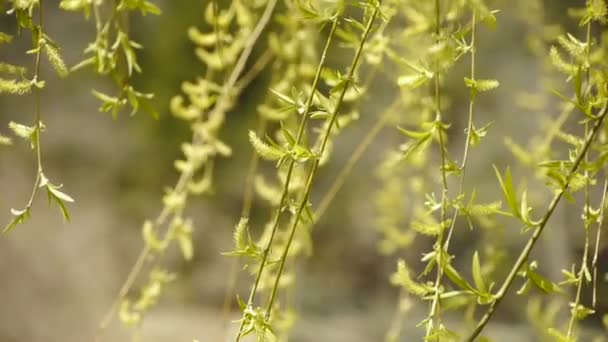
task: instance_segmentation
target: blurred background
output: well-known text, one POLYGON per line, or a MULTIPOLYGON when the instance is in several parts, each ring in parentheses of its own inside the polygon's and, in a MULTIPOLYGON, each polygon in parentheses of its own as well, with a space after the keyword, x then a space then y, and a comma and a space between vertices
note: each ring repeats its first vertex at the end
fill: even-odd
MULTIPOLYGON (((64 184, 64 190, 77 200, 68 206, 73 219, 67 223, 42 195, 34 204, 31 220, 0 239, 0 342, 44 341, 92 341, 95 331, 142 247, 141 223, 158 215, 165 187, 174 185, 177 175, 172 162, 181 157, 180 144, 192 136, 186 124, 169 115, 168 100, 179 92, 181 82, 203 74, 205 69, 197 59, 185 31, 191 26, 210 30, 202 20, 207 1, 154 1, 163 11, 162 16, 133 16, 131 24, 133 38, 145 47, 139 55, 144 73, 132 80, 142 91, 155 93, 154 105, 160 113, 158 121, 142 112, 134 117, 122 114, 114 121, 109 114, 96 111, 99 104, 89 90, 113 87, 107 80, 86 70, 60 80, 45 65, 42 74, 48 85, 42 93, 43 120, 48 128, 42 137, 45 173, 50 179, 64 184)), ((431 239, 419 238, 407 252, 389 256, 378 253, 379 234, 372 197, 379 186, 373 169, 382 161, 386 150, 405 141, 394 127, 386 127, 369 149, 322 220, 316 224, 314 255, 298 266, 297 305, 298 320, 291 341, 381 341, 390 326, 399 291, 388 282, 399 255, 415 261, 433 245, 431 239)), ((188 211, 195 221, 195 253, 192 262, 181 261, 178 251, 171 251, 168 263, 177 273, 177 281, 168 286, 158 306, 151 310, 143 322, 142 341, 222 341, 222 320, 221 309, 231 260, 219 254, 231 249, 232 231, 240 212, 243 182, 251 150, 246 133, 255 123, 255 107, 266 92, 269 75, 263 73, 244 91, 222 130, 222 137, 233 149, 233 157, 219 160, 213 196, 191 198, 188 211)), ((505 135, 524 145, 545 123, 543 114, 557 116, 556 105, 541 114, 515 104, 534 94, 535 101, 558 101, 542 86, 543 67, 531 50, 526 19, 526 0, 518 1, 497 1, 498 30, 480 29, 478 73, 484 77, 500 79, 501 87, 479 101, 476 114, 481 122, 494 122, 483 145, 472 152, 468 176, 482 198, 496 199, 500 193, 491 165, 517 165, 504 142, 505 135)), ((579 260, 582 248, 579 209, 571 203, 560 206, 533 257, 541 261, 543 273, 554 280, 561 279, 560 270, 579 260)), ((11 208, 20 208, 27 201, 35 173, 35 156, 28 143, 17 139, 12 147, 0 147, 0 222, 9 222, 11 208)), ((362 104, 360 120, 343 131, 334 148, 333 160, 321 171, 312 197, 315 204, 373 123, 377 105, 386 105, 387 94, 398 92, 382 77, 376 78, 371 96, 362 104)), ((55 1, 45 1, 45 30, 59 45, 69 66, 81 60, 84 47, 94 36, 93 25, 79 15, 60 11, 55 1)), ((456 65, 444 86, 451 99, 446 119, 455 123, 450 130, 450 150, 460 154, 469 95, 461 80, 468 72, 468 57, 456 65)), ((528 298, 512 297, 489 327, 489 334, 499 341, 535 341, 539 339, 522 323, 528 319, 521 306, 528 298)), ((8 121, 31 123, 34 119, 33 96, 4 96, 0 96, 0 132, 9 136, 8 121)), ((542 15, 548 24, 560 24, 569 32, 581 31, 565 14, 567 7, 584 1, 545 1, 542 15)), ((34 56, 25 54, 31 43, 28 33, 8 45, 0 45, 0 60, 32 66, 34 56)), ((417 305, 405 316, 403 341, 419 340, 421 329, 414 326, 426 315, 427 305, 417 305)), ((454 253, 470 255, 476 238, 462 223, 463 232, 452 244, 454 253)), ((503 241, 515 255, 525 239, 517 227, 508 226, 503 241)), ((105 336, 105 341, 126 341, 131 335, 116 319, 105 336)), ((14 34, 17 26, 12 15, 0 14, 0 31, 14 34)), ((514 167, 515 179, 529 179, 532 187, 537 186, 532 168, 514 167)), ((584 322, 584 328, 601 335, 601 320, 592 318, 584 322)), ((600 287, 601 312, 608 313, 607 286, 600 287)), ((604 240, 600 263, 604 273, 608 270, 608 255, 604 240)), ((541 190, 537 212, 543 212, 550 194, 541 190)), ((250 279, 241 279, 238 292, 245 296, 250 279)), ((569 126, 578 133, 579 128, 573 119, 569 126)), ((232 317, 237 320, 240 314, 235 306, 232 317)), ((568 316, 567 307, 557 315, 568 316)), ((254 215, 262 209, 254 204, 254 215)))

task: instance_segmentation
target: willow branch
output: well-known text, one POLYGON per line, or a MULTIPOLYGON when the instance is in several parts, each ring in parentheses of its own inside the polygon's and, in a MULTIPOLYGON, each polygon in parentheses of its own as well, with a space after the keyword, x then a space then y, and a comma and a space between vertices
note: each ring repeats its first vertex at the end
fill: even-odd
MULTIPOLYGON (((229 108, 233 96, 231 90, 241 75, 255 44, 269 21, 277 3, 277 0, 269 0, 263 15, 254 30, 249 37, 240 56, 228 79, 223 86, 222 92, 214 108, 209 115, 210 119, 214 118, 223 121, 224 115, 229 108)), ((136 278, 142 270, 151 250, 149 246, 145 244, 128 274, 126 279, 100 325, 95 338, 96 342, 100 340, 103 332, 110 324, 118 307, 132 287, 136 278)), ((173 190, 174 192, 179 193, 183 192, 194 175, 192 169, 181 174, 173 190)), ((155 221, 155 227, 163 225, 170 213, 170 209, 165 206, 155 221)), ((192 139, 194 145, 198 145, 202 143, 204 139, 199 133, 195 132, 192 139)))
MULTIPOLYGON (((370 33, 378 13, 381 1, 379 0, 374 9, 373 13, 369 19, 354 58, 351 65, 343 87, 337 100, 336 105, 332 113, 317 154, 319 156, 323 155, 328 142, 332 130, 343 102, 346 92, 349 88, 352 82, 364 48, 366 40, 370 33)), ((266 309, 266 317, 268 320, 275 299, 277 294, 279 282, 282 275, 289 250, 304 208, 308 205, 308 201, 314 178, 320 162, 320 158, 316 158, 313 163, 308 175, 303 197, 298 207, 292 224, 287 242, 282 252, 276 277, 266 309)))
POLYGON ((466 341, 474 341, 477 336, 481 333, 510 289, 519 270, 527 260, 535 245, 561 199, 567 190, 574 175, 577 171, 582 161, 587 154, 587 152, 598 133, 606 116, 608 105, 604 105, 600 112, 596 121, 591 131, 587 136, 584 144, 581 150, 578 154, 567 176, 565 183, 557 194, 553 198, 549 205, 547 210, 528 241, 520 253, 517 260, 513 266, 498 292, 494 297, 494 300, 471 334, 467 337, 466 341))

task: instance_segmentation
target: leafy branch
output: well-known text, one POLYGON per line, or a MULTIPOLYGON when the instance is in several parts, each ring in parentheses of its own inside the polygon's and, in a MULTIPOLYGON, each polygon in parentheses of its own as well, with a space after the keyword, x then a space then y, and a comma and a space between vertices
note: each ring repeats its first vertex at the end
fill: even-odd
MULTIPOLYGON (((278 229, 281 210, 285 204, 289 192, 289 188, 293 171, 296 161, 295 159, 289 159, 288 166, 284 186, 278 208, 275 214, 268 243, 263 252, 256 275, 256 278, 247 301, 246 307, 251 307, 254 302, 263 272, 267 262, 271 247, 278 229)), ((326 41, 316 73, 311 87, 312 91, 306 102, 302 115, 297 134, 294 141, 295 146, 299 144, 304 134, 315 92, 316 91, 332 40, 338 24, 338 16, 332 20, 332 25, 326 41)), ((239 342, 244 332, 244 328, 246 323, 246 319, 241 319, 241 321, 235 341, 239 342)), ((259 155, 263 156, 268 154, 258 148, 254 143, 253 145, 259 155)))
MULTIPOLYGON (((360 43, 343 84, 341 90, 325 131, 317 155, 323 155, 330 135, 346 93, 353 81, 355 72, 357 68, 368 36, 372 29, 375 20, 378 14, 381 3, 381 0, 369 4, 374 7, 372 13, 369 18, 362 35, 360 43)), ((289 231, 289 236, 280 257, 278 269, 268 302, 266 309, 266 318, 270 318, 270 313, 276 297, 279 284, 289 249, 293 240, 294 235, 304 210, 308 205, 309 197, 316 172, 320 162, 319 158, 314 160, 308 175, 303 197, 296 212, 293 222, 289 231)))
MULTIPOLYGON (((244 70, 255 44, 269 22, 278 0, 269 0, 260 19, 253 30, 249 32, 243 45, 239 56, 229 76, 223 85, 214 106, 207 115, 207 122, 203 123, 201 118, 202 114, 198 108, 182 108, 178 97, 172 103, 176 115, 187 120, 192 120, 193 134, 191 144, 186 144, 185 152, 187 160, 181 163, 176 163, 181 172, 180 176, 173 188, 169 190, 164 200, 164 207, 152 224, 152 229, 157 229, 162 226, 171 215, 175 218, 180 218, 188 195, 190 192, 199 193, 203 192, 210 186, 213 167, 212 158, 216 154, 229 154, 229 149, 218 140, 214 138, 225 118, 225 114, 230 108, 234 96, 238 95, 233 90, 244 70), (202 180, 198 182, 193 181, 197 173, 204 165, 205 173, 202 180), (202 156, 194 151, 206 151, 202 156)), ((114 314, 124 301, 138 276, 142 271, 146 262, 152 251, 151 245, 146 243, 135 261, 111 306, 101 322, 97 333, 96 340, 100 340, 103 333, 112 321, 114 314)))
POLYGON ((520 253, 516 261, 512 267, 497 293, 494 295, 494 299, 486 312, 476 325, 475 329, 467 336, 466 341, 473 341, 483 330, 494 314, 497 308, 505 297, 521 267, 525 264, 537 241, 560 201, 568 189, 571 181, 586 155, 592 143, 596 137, 608 112, 608 105, 604 105, 599 112, 591 130, 585 139, 583 146, 577 154, 575 159, 566 177, 566 180, 559 191, 555 194, 543 216, 535 227, 534 231, 526 244, 520 253))
POLYGON ((35 123, 32 127, 12 122, 8 125, 15 135, 29 141, 32 147, 36 152, 36 160, 37 164, 36 175, 29 199, 23 209, 11 209, 12 219, 3 230, 2 234, 7 234, 19 224, 23 224, 30 216, 31 209, 39 189, 44 187, 47 191, 49 203, 53 202, 58 205, 64 218, 68 221, 70 217, 65 203, 75 201, 69 196, 58 189, 62 186, 53 185, 43 173, 41 135, 45 127, 42 121, 40 93, 45 84, 41 79, 41 57, 44 52, 49 62, 59 76, 63 77, 67 76, 67 70, 56 45, 43 31, 43 4, 42 0, 36 1, 27 1, 14 4, 14 8, 9 11, 9 13, 15 12, 20 27, 30 30, 32 34, 32 40, 35 45, 28 53, 35 55, 35 62, 33 79, 28 84, 33 85, 34 97, 35 123), (32 14, 37 5, 38 13, 37 23, 34 25, 32 14))

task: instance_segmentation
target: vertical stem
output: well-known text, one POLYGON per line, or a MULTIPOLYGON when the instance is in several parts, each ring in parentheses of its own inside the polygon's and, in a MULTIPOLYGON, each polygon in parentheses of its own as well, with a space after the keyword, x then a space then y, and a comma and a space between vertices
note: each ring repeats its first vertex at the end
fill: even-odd
MULTIPOLYGON (((243 204, 241 212, 241 217, 247 217, 250 215, 253 199, 253 193, 254 195, 253 187, 256 171, 258 167, 259 161, 259 157, 257 153, 252 153, 249 163, 248 173, 247 174, 245 184, 245 189, 243 197, 243 204)), ((266 123, 266 119, 260 119, 259 122, 258 133, 261 133, 265 131, 266 123)))
MULTIPOLYGON (((437 127, 440 152, 441 156, 441 170, 442 190, 440 214, 440 225, 442 225, 435 244, 435 248, 437 255, 437 271, 434 283, 434 291, 433 300, 431 304, 430 313, 426 331, 426 337, 431 336, 435 328, 440 326, 440 292, 441 282, 443 275, 444 245, 444 230, 443 225, 446 219, 448 188, 446 166, 447 166, 446 157, 446 148, 443 135, 441 105, 441 95, 439 63, 436 57, 435 61, 434 84, 435 112, 436 111, 435 123, 437 127)), ((440 0, 435 0, 435 44, 439 44, 441 31, 441 11, 440 0)))
MULTIPOLYGON (((577 277, 577 288, 573 307, 571 310, 571 315, 568 326, 567 337, 571 337, 576 317, 576 311, 580 303, 582 289, 585 278, 585 270, 587 270, 587 262, 589 251, 590 208, 590 186, 589 172, 585 169, 584 174, 585 184, 584 199, 585 197, 583 219, 585 239, 583 254, 583 256, 577 277)), ((589 21, 586 26, 586 44, 585 51, 587 67, 585 71, 586 87, 589 91, 590 58, 591 34, 591 21, 589 21)), ((586 120, 584 131, 586 136, 589 130, 589 122, 586 120)), ((583 101, 585 101, 590 92, 586 90, 583 96, 583 101)), ((586 165, 588 162, 588 155, 585 155, 584 161, 586 165)))
MULTIPOLYGON (((247 306, 253 305, 257 291, 269 254, 275 236, 278 229, 281 211, 287 199, 292 175, 296 160, 292 159, 289 162, 285 183, 277 211, 276 210, 270 237, 267 245, 264 250, 260 264, 256 274, 256 278, 252 288, 247 302, 247 306)), ((313 81, 311 93, 307 101, 297 134, 296 140, 296 144, 300 143, 304 135, 307 122, 308 122, 310 109, 312 105, 317 87, 320 80, 322 71, 325 65, 328 52, 340 18, 336 17, 333 22, 323 50, 319 64, 313 81)), ((241 339, 245 322, 244 317, 240 322, 240 326, 234 342, 238 342, 241 339)))
MULTIPOLYGON (((228 279, 228 286, 225 293, 222 310, 222 332, 226 334, 227 327, 229 320, 230 307, 232 306, 232 297, 235 290, 238 278, 239 264, 238 258, 232 258, 228 279)), ((259 155, 254 151, 251 155, 250 159, 244 187, 245 187, 242 203, 241 217, 249 217, 253 200, 253 185, 257 168, 259 163, 259 155)), ((258 124, 257 134, 265 131, 266 124, 266 120, 260 117, 258 124)), ((227 338, 224 335, 224 340, 227 338)))
MULTIPOLYGON (((35 84, 33 84, 34 90, 35 130, 35 140, 34 145, 36 152, 37 167, 36 176, 29 199, 26 206, 25 210, 30 210, 37 193, 43 172, 41 145, 41 104, 40 95, 41 89, 35 84)), ((37 28, 38 40, 36 43, 35 70, 34 79, 34 83, 39 82, 41 61, 42 47, 41 42, 43 38, 43 1, 39 0, 38 19, 38 24, 37 28)), ((35 34, 33 30, 32 32, 33 36, 35 34)), ((8 231, 4 231, 5 234, 8 231)))
POLYGON ((266 318, 269 319, 271 310, 275 300, 280 280, 291 244, 300 219, 304 209, 308 205, 308 201, 314 178, 320 161, 320 157, 324 152, 328 142, 331 132, 336 120, 346 93, 351 84, 365 45, 367 39, 379 10, 381 0, 378 1, 364 31, 361 41, 351 65, 343 88, 337 100, 336 105, 333 111, 328 125, 323 136, 321 144, 317 153, 317 157, 314 161, 309 173, 305 188, 303 197, 296 212, 287 242, 280 257, 279 266, 275 280, 266 309, 266 318))
MULTIPOLYGON (((593 274, 592 285, 593 283, 592 307, 596 309, 597 299, 597 265, 599 253, 599 246, 601 235, 601 231, 604 218, 604 214, 606 202, 606 194, 608 190, 608 178, 606 178, 603 189, 600 211, 600 216, 597 229, 593 260, 592 261, 593 274)), ((587 67, 586 74, 587 83, 589 83, 590 57, 591 43, 591 21, 587 23, 586 41, 587 39, 586 50, 587 67)), ((586 243, 585 258, 587 253, 588 236, 589 232, 586 230, 586 243)), ((586 130, 588 126, 588 123, 586 123, 586 130)), ((589 183, 587 182, 586 186, 588 187, 589 183)))
MULTIPOLYGON (((41 150, 40 138, 41 132, 41 121, 40 98, 40 91, 37 86, 35 90, 36 102, 35 106, 36 116, 36 148, 37 152, 38 174, 42 173, 41 150)), ((43 1, 39 0, 38 23, 39 35, 40 35, 38 43, 37 41, 38 49, 36 56, 35 77, 37 82, 40 75, 40 70, 41 52, 42 48, 40 42, 42 38, 43 30, 43 1)))
POLYGON ((569 321, 567 333, 567 337, 570 338, 572 334, 574 323, 576 319, 576 315, 577 309, 580 303, 582 289, 585 278, 585 274, 584 270, 586 269, 589 247, 589 235, 588 231, 589 227, 585 227, 586 230, 585 235, 585 242, 583 258, 579 271, 577 275, 578 279, 576 294, 574 304, 571 310, 571 316, 569 321))
POLYGON ((592 306, 595 310, 597 302, 597 280, 598 270, 597 265, 599 253, 599 246, 601 235, 601 231, 603 223, 606 203, 606 195, 608 191, 608 176, 605 180, 603 188, 601 204, 599 216, 599 220, 596 235, 594 254, 592 262, 593 274, 593 289, 592 306))
MULTIPOLYGON (((269 0, 262 16, 258 22, 253 32, 248 36, 243 49, 236 64, 232 70, 228 79, 223 85, 221 94, 215 106, 208 115, 209 120, 222 120, 226 110, 229 108, 229 104, 235 95, 232 91, 243 71, 255 44, 258 40, 269 21, 276 6, 278 0, 269 0)), ((135 263, 130 270, 126 278, 107 313, 105 315, 94 337, 95 341, 100 341, 103 333, 111 322, 118 307, 129 291, 132 287, 135 280, 142 270, 146 260, 150 253, 150 247, 145 245, 140 252, 135 263)), ((181 174, 173 189, 174 193, 181 193, 186 191, 187 186, 194 175, 192 171, 188 171, 181 174)), ((155 227, 162 226, 170 214, 170 210, 165 205, 155 221, 155 227)), ((201 145, 204 141, 202 136, 195 132, 192 138, 192 145, 201 145)), ((211 73, 208 73, 206 77, 211 77, 211 73)))
POLYGON ((216 49, 218 50, 218 54, 220 62, 220 65, 223 65, 222 46, 222 38, 219 27, 219 19, 220 13, 219 11, 218 0, 213 0, 213 10, 215 18, 214 19, 214 29, 216 36, 216 49))
MULTIPOLYGON (((460 177, 457 197, 463 194, 467 162, 468 160, 468 156, 471 143, 473 126, 473 120, 475 100, 475 95, 471 95, 469 103, 468 119, 465 143, 462 161, 460 167, 460 177)), ((470 76, 471 80, 475 81, 476 47, 476 26, 477 14, 474 8, 472 16, 471 36, 470 67, 470 76)), ((449 246, 459 212, 460 207, 456 207, 453 214, 448 234, 444 246, 446 252, 449 250, 449 246)))

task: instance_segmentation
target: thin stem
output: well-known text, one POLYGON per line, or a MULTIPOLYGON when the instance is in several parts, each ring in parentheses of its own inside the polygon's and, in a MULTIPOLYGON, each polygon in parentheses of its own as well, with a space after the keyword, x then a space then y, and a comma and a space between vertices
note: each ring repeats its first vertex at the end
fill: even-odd
MULTIPOLYGON (((242 204, 241 217, 249 217, 251 210, 254 194, 254 183, 256 172, 258 168, 260 158, 257 153, 253 152, 250 158, 247 174, 245 180, 245 188, 243 196, 242 204)), ((266 130, 267 122, 265 119, 261 118, 259 120, 257 131, 258 134, 262 134, 266 130)))
MULTIPOLYGON (((589 173, 587 169, 584 170, 585 187, 584 196, 585 200, 584 205, 584 212, 583 221, 585 233, 585 240, 583 256, 577 277, 577 288, 573 307, 571 310, 571 315, 568 326, 567 337, 571 337, 576 318, 576 314, 580 301, 582 289, 585 278, 585 270, 587 270, 587 262, 589 251, 590 208, 590 186, 589 173)), ((591 21, 589 21, 586 26, 586 46, 585 51, 587 67, 585 76, 587 85, 589 85, 589 77, 590 63, 589 59, 590 55, 591 35, 591 21)), ((585 137, 588 133, 589 127, 589 122, 585 120, 585 137)), ((584 160, 586 165, 588 162, 588 155, 585 155, 584 160)), ((588 97, 588 91, 586 91, 584 96, 588 97)))
POLYGON ((568 190, 571 180, 578 169, 588 150, 595 138, 606 116, 608 105, 604 105, 599 114, 599 118, 595 123, 590 133, 586 138, 583 147, 577 156, 566 178, 566 182, 554 197, 550 203, 546 212, 534 231, 532 235, 520 253, 516 262, 515 262, 492 303, 485 314, 481 319, 472 333, 467 337, 466 341, 473 341, 480 334, 494 314, 497 308, 504 298, 507 292, 513 283, 517 273, 527 260, 543 230, 565 192, 568 190))
MULTIPOLYGON (((224 114, 229 108, 229 104, 233 95, 230 90, 232 89, 242 73, 248 59, 256 42, 267 25, 278 0, 269 0, 265 10, 255 29, 248 38, 237 62, 223 88, 216 105, 209 115, 209 119, 222 120, 224 114)), ((111 322, 118 307, 132 287, 135 280, 143 268, 145 260, 148 258, 151 250, 149 246, 145 245, 142 249, 137 258, 119 292, 115 298, 112 305, 101 322, 95 337, 95 341, 100 341, 102 334, 111 322)), ((187 185, 195 174, 190 170, 181 174, 173 190, 176 193, 180 194, 186 191, 187 185)), ((155 221, 156 228, 163 225, 170 212, 170 208, 164 207, 155 221)), ((194 132, 192 140, 193 145, 199 145, 204 142, 204 139, 198 131, 194 132)))
POLYGON ((220 14, 219 10, 218 1, 217 0, 213 0, 214 23, 214 29, 216 36, 216 47, 219 58, 220 66, 224 64, 222 50, 223 50, 222 43, 222 38, 219 27, 219 20, 220 14))
MULTIPOLYGON (((553 141, 558 135, 561 131, 561 129, 564 125, 572 112, 573 112, 575 108, 574 104, 570 103, 566 103, 563 109, 560 113, 558 117, 549 128, 547 136, 545 137, 538 150, 540 154, 545 155, 550 149, 551 145, 553 141)), ((576 97, 574 95, 571 99, 572 101, 576 101, 576 97)))
POLYGON ((236 84, 234 88, 238 91, 241 91, 249 85, 265 68, 273 59, 275 57, 271 50, 266 50, 257 60, 253 66, 242 76, 236 84))
MULTIPOLYGON (((287 242, 282 252, 276 277, 266 309, 266 318, 270 319, 270 313, 272 308, 277 294, 279 282, 283 272, 288 253, 300 219, 304 209, 307 205, 315 174, 320 163, 320 159, 316 157, 309 172, 308 178, 306 183, 302 200, 296 212, 287 242)), ((326 129, 320 146, 317 152, 317 156, 323 155, 328 142, 333 127, 347 91, 351 84, 365 45, 368 36, 371 31, 374 22, 377 16, 381 2, 381 0, 379 0, 375 7, 371 17, 368 22, 360 43, 350 67, 348 74, 345 80, 345 84, 338 98, 334 109, 331 115, 329 123, 326 129)))
POLYGON ((222 95, 218 100, 216 105, 209 116, 212 117, 222 116, 229 107, 232 99, 232 93, 231 91, 242 74, 243 71, 256 43, 269 22, 278 0, 269 0, 262 16, 259 20, 254 30, 248 38, 240 55, 228 79, 224 84, 222 95))
MULTIPOLYGON (((468 156, 471 143, 473 127, 473 122, 475 99, 475 95, 472 94, 469 102, 468 121, 467 126, 465 143, 462 161, 460 167, 460 176, 458 188, 458 193, 457 197, 460 197, 463 193, 468 156)), ((476 10, 473 9, 471 30, 470 73, 470 79, 475 82, 476 46, 476 25, 477 15, 476 10)), ((448 234, 444 246, 445 251, 448 252, 451 239, 460 209, 460 207, 456 207, 453 214, 448 234)))
MULTIPOLYGON (((36 85, 34 90, 35 98, 35 110, 36 120, 35 127, 36 135, 35 144, 37 163, 37 173, 30 198, 27 205, 28 210, 32 206, 41 178, 43 172, 41 150, 41 144, 40 140, 41 132, 41 113, 40 94, 40 90, 36 85)), ((38 6, 39 6, 38 17, 38 25, 39 35, 37 44, 37 48, 35 66, 35 74, 34 78, 37 83, 40 77, 40 72, 42 48, 41 43, 43 31, 43 1, 40 0, 38 6)))
MULTIPOLYGON (((229 315, 233 300, 233 295, 238 280, 239 262, 238 258, 232 258, 228 279, 228 284, 224 298, 222 312, 222 332, 226 335, 229 321, 229 315)), ((253 188, 255 176, 259 163, 259 155, 254 151, 251 155, 248 167, 248 171, 245 180, 244 191, 241 212, 241 218, 250 216, 254 193, 253 188)), ((260 134, 266 130, 267 123, 265 119, 259 118, 257 133, 260 134)), ((224 340, 227 338, 224 335, 224 340)))
MULTIPOLYGON (((42 0, 38 4, 39 8, 38 13, 38 24, 36 28, 32 29, 32 35, 35 36, 36 34, 34 30, 37 30, 38 35, 38 39, 36 43, 35 68, 33 81, 34 95, 35 127, 34 132, 35 136, 34 143, 34 148, 36 151, 37 166, 36 175, 29 198, 23 212, 28 213, 32 206, 40 185, 42 179, 43 171, 41 151, 41 117, 40 90, 37 84, 40 77, 40 70, 42 49, 43 47, 41 43, 43 38, 43 12, 42 8, 43 4, 42 0)), ((15 225, 10 225, 1 232, 6 235, 15 225)))
POLYGON ((585 244, 584 248, 583 257, 579 271, 577 275, 578 279, 577 288, 574 304, 571 310, 571 316, 569 322, 567 333, 567 337, 570 338, 572 334, 574 323, 576 319, 576 315, 577 309, 580 303, 582 289, 585 277, 585 271, 587 263, 589 248, 589 238, 588 227, 586 227, 585 238, 585 244))
POLYGON ((593 274, 593 288, 592 307, 596 309, 597 299, 597 281, 598 269, 597 265, 599 253, 599 246, 601 235, 601 231, 604 219, 604 214, 606 203, 606 195, 608 191, 608 177, 606 176, 603 188, 601 204, 599 216, 599 220, 597 229, 595 245, 594 254, 592 262, 593 274))
MULTIPOLYGON (((278 208, 275 214, 269 240, 267 245, 263 252, 262 259, 259 266, 254 283, 249 296, 247 304, 249 306, 253 305, 264 269, 278 228, 281 211, 286 202, 292 175, 295 164, 295 159, 291 159, 289 163, 284 186, 278 208)), ((332 26, 328 35, 314 79, 312 85, 312 92, 307 100, 305 109, 298 130, 296 140, 296 145, 300 143, 304 135, 309 116, 310 109, 311 109, 317 87, 320 80, 322 71, 325 65, 328 52, 338 24, 339 20, 337 16, 333 21, 332 26)), ((245 320, 241 318, 240 326, 235 341, 238 342, 242 337, 245 320)))
MULTIPOLYGON (((435 122, 438 123, 438 136, 441 159, 441 168, 442 190, 440 214, 440 224, 443 225, 446 219, 447 204, 448 196, 446 149, 443 135, 444 135, 442 124, 440 76, 438 61, 435 61, 434 86, 435 109, 436 113, 435 122)), ((440 305, 440 288, 443 275, 444 229, 440 229, 436 242, 437 256, 437 270, 436 277, 433 288, 434 294, 430 310, 430 314, 427 326, 426 333, 427 338, 433 333, 433 329, 440 326, 440 305)), ((435 0, 435 44, 439 44, 441 31, 441 11, 440 0, 435 0)))

